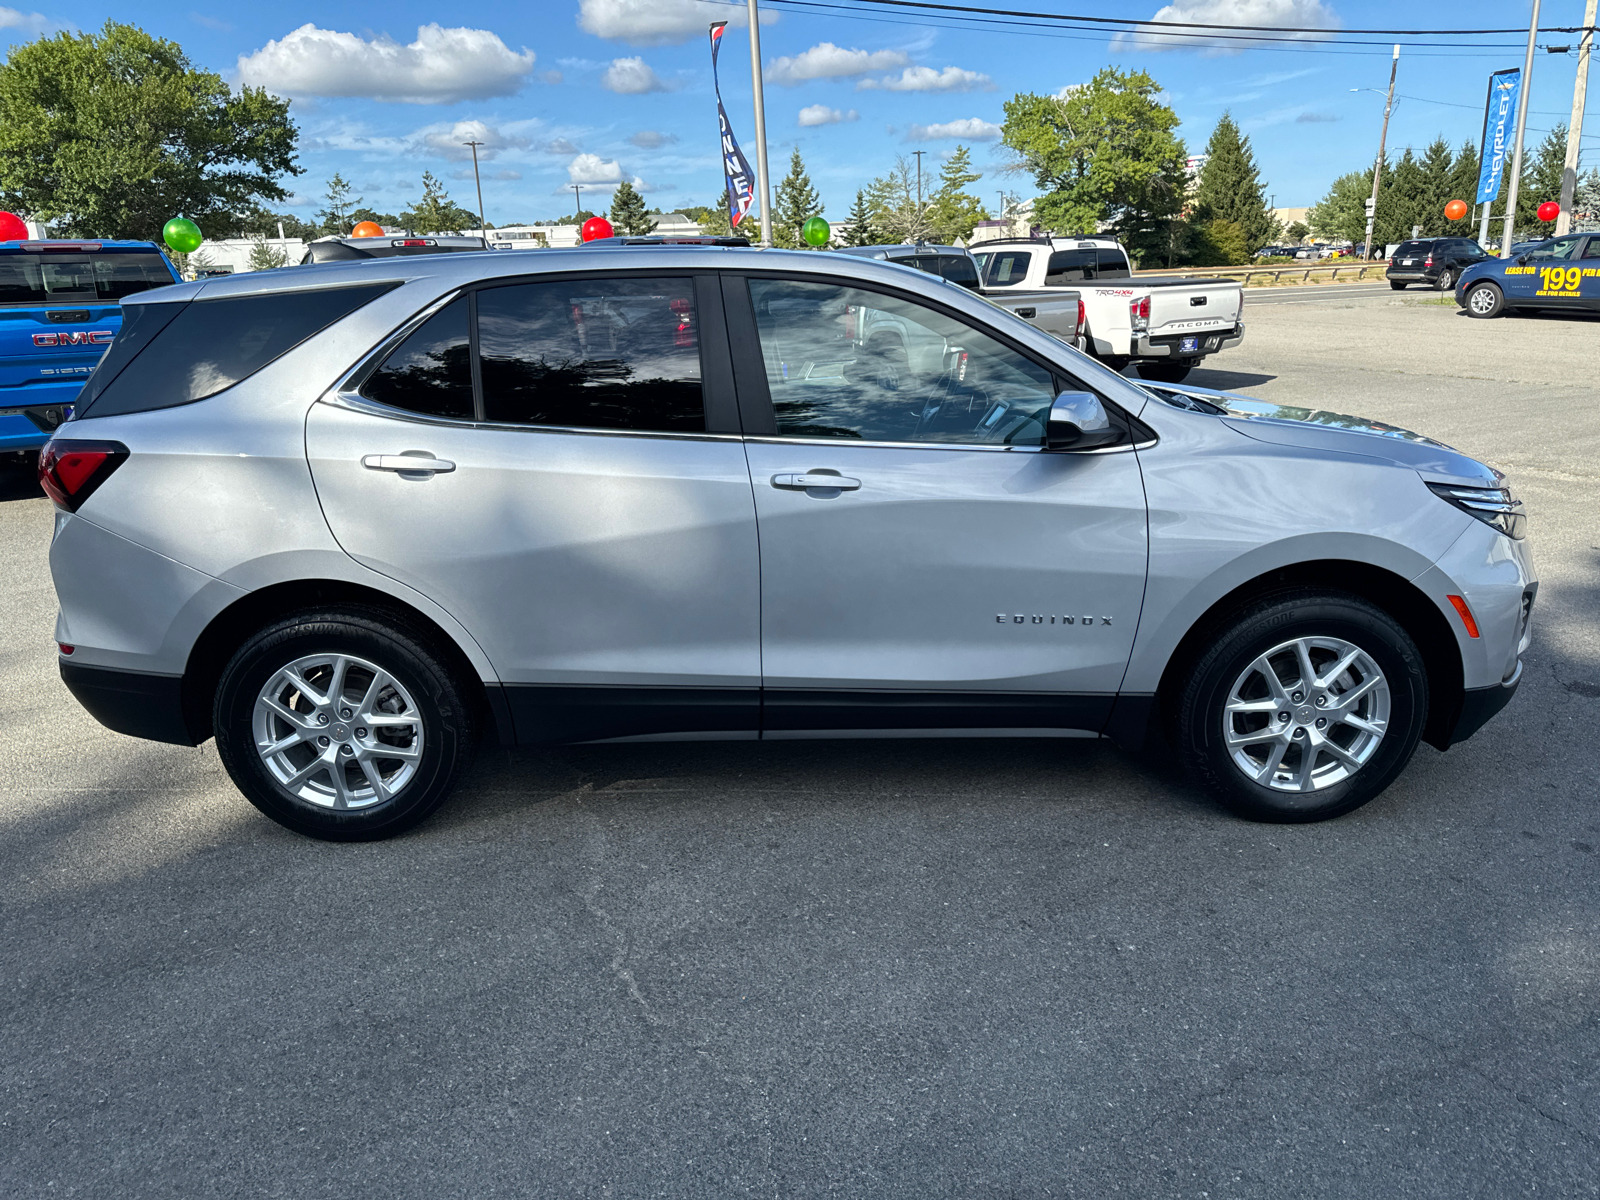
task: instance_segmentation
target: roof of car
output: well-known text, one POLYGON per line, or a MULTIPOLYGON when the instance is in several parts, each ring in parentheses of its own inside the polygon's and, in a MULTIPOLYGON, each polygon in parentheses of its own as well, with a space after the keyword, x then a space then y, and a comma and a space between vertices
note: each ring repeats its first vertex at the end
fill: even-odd
POLYGON ((0 253, 13 253, 67 251, 153 252, 160 249, 153 241, 113 239, 38 239, 0 242, 0 253))
POLYGON ((830 252, 868 258, 886 259, 893 255, 912 255, 930 253, 942 253, 960 256, 970 254, 966 248, 942 244, 926 243, 899 243, 852 247, 843 247, 833 248, 830 252))

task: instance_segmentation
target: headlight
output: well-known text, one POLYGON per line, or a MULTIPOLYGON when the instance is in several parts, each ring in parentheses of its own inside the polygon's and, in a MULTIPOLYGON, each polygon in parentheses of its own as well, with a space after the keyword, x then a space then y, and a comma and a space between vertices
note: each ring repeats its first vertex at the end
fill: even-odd
POLYGON ((1526 530, 1526 516, 1522 502, 1514 496, 1508 485, 1497 488, 1467 487, 1430 482, 1426 485, 1440 498, 1516 540, 1524 539, 1526 530))

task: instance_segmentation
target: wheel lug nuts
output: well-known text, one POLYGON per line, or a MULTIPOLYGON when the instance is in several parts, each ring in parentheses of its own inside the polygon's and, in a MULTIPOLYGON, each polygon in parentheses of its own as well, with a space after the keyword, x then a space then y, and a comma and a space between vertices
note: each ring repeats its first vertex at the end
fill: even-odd
POLYGON ((1278 712, 1278 720, 1281 722, 1287 722, 1290 720, 1291 714, 1286 711, 1278 712))
POLYGON ((318 725, 326 726, 329 722, 329 717, 326 713, 318 714, 317 721, 318 725))
POLYGON ((330 743, 329 738, 326 736, 319 736, 317 740, 320 747, 327 747, 330 743))
POLYGON ((1297 739, 1301 739, 1305 737, 1305 729, 1302 727, 1298 727, 1294 730, 1293 737, 1297 739))
POLYGON ((1315 724, 1318 729, 1321 729, 1326 727, 1328 723, 1326 718, 1318 718, 1315 724))
POLYGON ((365 738, 369 731, 363 727, 357 727, 354 732, 356 737, 361 738, 365 738))
POLYGON ((353 751, 351 746, 347 744, 343 744, 340 748, 341 755, 350 755, 353 751))
POLYGON ((342 708, 340 711, 340 717, 343 719, 349 719, 353 714, 351 709, 347 708, 342 708))
POLYGON ((1302 692, 1297 691, 1292 694, 1291 698, 1296 704, 1302 701, 1304 697, 1302 692))
POLYGON ((1319 707, 1326 707, 1328 701, 1326 696, 1318 696, 1316 700, 1316 705, 1319 707))

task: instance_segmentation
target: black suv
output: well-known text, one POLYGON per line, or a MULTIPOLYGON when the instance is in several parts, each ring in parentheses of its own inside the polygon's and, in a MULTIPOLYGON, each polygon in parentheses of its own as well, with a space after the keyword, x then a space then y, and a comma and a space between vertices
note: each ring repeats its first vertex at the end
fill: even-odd
POLYGON ((1394 290, 1401 290, 1411 283, 1424 283, 1443 291, 1451 290, 1460 274, 1469 267, 1490 258, 1475 240, 1463 238, 1412 239, 1401 243, 1390 258, 1386 276, 1394 290))

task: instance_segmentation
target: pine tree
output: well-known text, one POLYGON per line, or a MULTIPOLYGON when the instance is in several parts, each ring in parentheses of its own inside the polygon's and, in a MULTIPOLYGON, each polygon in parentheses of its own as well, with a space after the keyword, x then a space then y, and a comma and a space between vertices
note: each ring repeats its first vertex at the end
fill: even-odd
MULTIPOLYGON (((1562 177, 1564 170, 1568 126, 1559 122, 1531 153, 1525 152, 1515 225, 1517 239, 1553 236, 1554 222, 1539 221, 1537 213, 1538 206, 1546 201, 1559 200, 1562 177)), ((1509 189, 1502 187, 1502 196, 1509 189)), ((1503 202, 1499 207, 1504 212, 1503 202)))
POLYGON ((879 228, 877 215, 870 203, 865 189, 859 189, 848 216, 849 228, 842 242, 844 246, 857 247, 876 245, 884 240, 884 235, 879 228))
POLYGON ((257 271, 281 268, 288 265, 288 255, 287 248, 281 244, 270 244, 265 235, 257 235, 251 239, 251 246, 247 263, 249 271, 257 271))
POLYGON ((1200 222, 1219 219, 1231 222, 1239 228, 1251 253, 1274 240, 1280 232, 1280 224, 1267 207, 1263 193, 1264 189, 1248 138, 1243 136, 1229 113, 1224 112, 1206 147, 1207 160, 1201 171, 1195 196, 1194 215, 1200 222))
POLYGON ((1600 168, 1591 168, 1589 172, 1579 176, 1575 189, 1572 228, 1576 231, 1593 231, 1600 228, 1600 168))
POLYGON ((885 176, 874 180, 868 189, 869 200, 877 215, 877 224, 884 235, 895 242, 913 244, 931 240, 932 234, 925 205, 918 205, 914 169, 906 156, 897 156, 895 167, 885 176))
POLYGON ((724 189, 713 206, 706 211, 700 222, 702 233, 707 236, 729 236, 732 232, 730 221, 730 213, 726 189, 724 189))
POLYGON ((963 191, 966 186, 982 178, 982 174, 971 170, 969 149, 960 145, 942 167, 938 185, 925 212, 935 241, 946 245, 969 239, 976 223, 987 218, 987 210, 978 198, 963 191))
POLYGON ((1421 224, 1424 236, 1444 236, 1461 231, 1461 226, 1448 220, 1442 210, 1452 197, 1452 154, 1447 140, 1441 135, 1428 146, 1419 161, 1422 178, 1416 221, 1421 224))
POLYGON ((787 248, 800 248, 804 244, 799 232, 806 219, 821 214, 822 202, 807 173, 799 149, 795 148, 792 154, 789 173, 778 185, 774 202, 772 224, 774 245, 787 248))
POLYGON ((1459 148, 1452 163, 1450 177, 1450 198, 1462 200, 1470 206, 1469 221, 1476 221, 1480 207, 1476 200, 1480 164, 1476 145, 1468 140, 1459 148))
POLYGON ((413 207, 399 214, 399 223, 415 233, 435 233, 458 234, 464 229, 477 227, 478 221, 477 215, 457 205, 449 198, 443 182, 425 170, 422 177, 423 196, 413 207))
POLYGON ((1380 188, 1374 236, 1375 244, 1397 243, 1411 238, 1413 226, 1423 224, 1422 206, 1425 182, 1422 170, 1412 150, 1408 146, 1391 170, 1385 170, 1380 188))
POLYGON ((343 236, 349 234, 354 223, 350 218, 351 212, 362 204, 362 198, 351 194, 353 190, 348 182, 337 171, 329 182, 325 196, 328 207, 318 212, 324 232, 343 236))
POLYGON ((654 225, 642 197, 628 181, 622 181, 615 191, 609 217, 616 235, 635 237, 649 234, 654 225))

